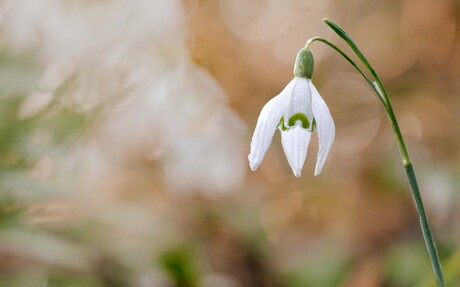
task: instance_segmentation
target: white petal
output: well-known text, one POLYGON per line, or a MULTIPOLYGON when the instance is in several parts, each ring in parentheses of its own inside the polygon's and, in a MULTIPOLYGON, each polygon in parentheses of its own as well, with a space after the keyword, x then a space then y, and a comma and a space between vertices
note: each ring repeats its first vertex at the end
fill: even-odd
POLYGON ((284 116, 285 116, 285 124, 287 125, 289 120, 293 115, 297 113, 301 113, 305 115, 311 124, 313 119, 312 106, 312 99, 311 95, 310 86, 311 81, 312 80, 300 77, 296 77, 293 81, 294 81, 294 85, 290 96, 289 105, 284 116))
POLYGON ((299 125, 286 131, 282 131, 281 134, 282 143, 285 154, 295 176, 300 177, 303 166, 306 158, 308 146, 310 142, 311 132, 303 128, 299 125))
POLYGON ((326 104, 318 92, 315 86, 311 82, 312 99, 312 103, 313 113, 316 123, 316 129, 318 134, 319 148, 317 160, 315 170, 315 176, 320 174, 324 165, 334 140, 335 134, 335 125, 328 108, 326 104))
POLYGON ((251 170, 256 170, 260 165, 271 143, 275 131, 279 124, 280 120, 284 113, 289 103, 289 96, 292 91, 294 81, 291 81, 283 90, 279 95, 271 99, 263 108, 258 119, 251 143, 251 149, 248 157, 251 170))

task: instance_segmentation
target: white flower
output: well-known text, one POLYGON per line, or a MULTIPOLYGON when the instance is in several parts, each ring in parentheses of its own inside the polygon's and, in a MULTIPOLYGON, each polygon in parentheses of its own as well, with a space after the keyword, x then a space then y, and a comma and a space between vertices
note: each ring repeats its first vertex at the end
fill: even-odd
POLYGON ((320 174, 334 140, 335 134, 335 126, 329 110, 327 106, 312 83, 310 77, 297 76, 288 84, 280 94, 270 100, 263 108, 258 119, 251 143, 251 150, 248 157, 251 170, 256 170, 260 165, 271 143, 275 130, 280 128, 283 149, 295 176, 299 177, 305 161, 312 131, 318 131, 319 148, 315 171, 315 175, 320 174))

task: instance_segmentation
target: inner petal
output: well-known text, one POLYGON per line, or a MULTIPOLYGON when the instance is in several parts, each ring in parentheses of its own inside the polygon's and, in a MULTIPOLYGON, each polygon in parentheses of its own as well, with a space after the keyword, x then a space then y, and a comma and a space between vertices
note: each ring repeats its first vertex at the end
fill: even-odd
POLYGON ((299 126, 295 126, 297 127, 292 128, 287 131, 282 131, 281 134, 282 146, 290 166, 295 176, 298 177, 300 176, 307 155, 307 151, 311 136, 311 132, 299 126))

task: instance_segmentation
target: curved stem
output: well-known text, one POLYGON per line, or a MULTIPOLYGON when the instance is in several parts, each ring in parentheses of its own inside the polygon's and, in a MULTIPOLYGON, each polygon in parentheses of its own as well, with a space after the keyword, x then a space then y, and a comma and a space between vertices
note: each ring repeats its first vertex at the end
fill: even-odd
MULTIPOLYGON (((334 22, 331 20, 327 18, 323 18, 323 21, 341 37, 351 48, 366 67, 376 82, 380 90, 383 91, 385 90, 381 81, 378 75, 375 70, 361 51, 357 46, 352 38, 339 26, 334 22)), ((386 93, 385 91, 385 95, 387 96, 386 93)))
POLYGON ((351 58, 339 48, 337 46, 325 39, 320 37, 313 37, 308 40, 305 46, 307 48, 309 48, 313 42, 317 41, 322 42, 329 46, 335 50, 339 53, 356 69, 366 80, 366 81, 371 82, 371 81, 351 58))
MULTIPOLYGON (((410 188, 419 216, 421 228, 427 249, 430 257, 436 281, 437 287, 445 287, 445 282, 443 273, 435 242, 424 206, 421 194, 418 185, 414 169, 403 137, 390 100, 381 80, 375 70, 364 55, 357 46, 351 37, 339 26, 330 19, 326 18, 322 20, 341 37, 350 47, 368 70, 374 81, 370 80, 359 68, 357 68, 360 73, 371 86, 376 94, 382 101, 397 141, 403 161, 404 167, 410 188)), ((345 53, 337 48, 335 48, 324 41, 317 39, 331 46, 343 56, 356 68, 357 66, 345 53)))
POLYGON ((335 45, 327 40, 323 38, 319 37, 313 37, 308 40, 305 46, 305 47, 309 48, 313 42, 318 41, 323 43, 335 50, 345 58, 360 74, 368 83, 374 91, 379 99, 384 104, 385 104, 382 97, 381 97, 377 87, 373 84, 372 80, 367 77, 362 70, 348 55, 335 45))

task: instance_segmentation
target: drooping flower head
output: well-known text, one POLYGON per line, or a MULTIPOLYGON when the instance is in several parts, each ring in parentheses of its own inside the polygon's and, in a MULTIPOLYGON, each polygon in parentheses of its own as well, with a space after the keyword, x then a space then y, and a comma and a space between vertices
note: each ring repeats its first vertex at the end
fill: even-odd
POLYGON ((306 47, 298 52, 294 68, 294 78, 278 95, 273 98, 263 107, 258 119, 251 143, 251 149, 248 157, 251 170, 256 170, 260 165, 272 141, 274 133, 277 128, 281 131, 281 138, 284 152, 295 176, 299 178, 305 161, 312 131, 316 131, 318 135, 319 148, 315 171, 315 175, 320 175, 335 137, 335 126, 328 108, 311 81, 314 67, 313 55, 310 49, 306 47))

